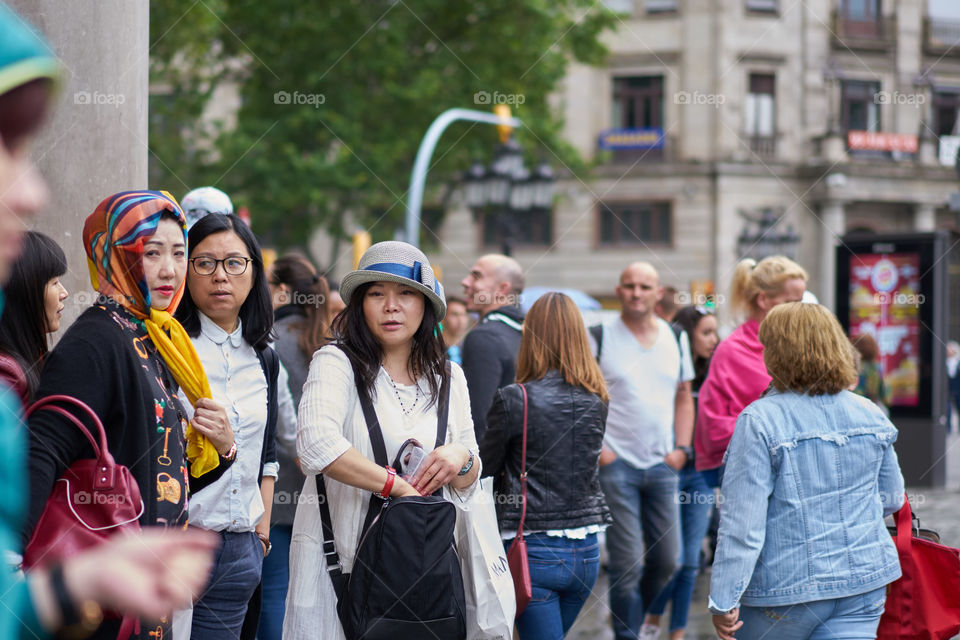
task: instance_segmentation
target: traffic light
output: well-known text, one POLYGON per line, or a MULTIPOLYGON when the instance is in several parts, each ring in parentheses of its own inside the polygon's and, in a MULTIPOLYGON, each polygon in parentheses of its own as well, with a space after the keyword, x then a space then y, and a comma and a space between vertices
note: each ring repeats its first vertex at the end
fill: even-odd
POLYGON ((352 237, 353 253, 353 269, 356 270, 358 268, 359 262, 362 256, 371 244, 371 237, 368 231, 359 231, 354 233, 352 237))

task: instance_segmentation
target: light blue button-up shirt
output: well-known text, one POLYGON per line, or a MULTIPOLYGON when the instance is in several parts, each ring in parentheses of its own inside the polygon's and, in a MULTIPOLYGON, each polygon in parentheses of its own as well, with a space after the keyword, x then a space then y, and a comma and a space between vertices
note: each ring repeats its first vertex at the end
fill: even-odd
POLYGON ((726 455, 718 546, 713 566, 709 606, 713 614, 725 613, 739 606, 775 606, 846 597, 866 593, 890 583, 901 575, 897 552, 883 518, 899 509, 904 499, 904 483, 893 446, 898 431, 874 403, 848 391, 833 395, 814 396, 774 390, 745 408, 740 415, 726 455))
MULTIPOLYGON (((214 400, 225 408, 232 428, 237 446, 237 457, 233 465, 215 482, 190 496, 189 507, 190 524, 211 530, 239 532, 253 531, 265 512, 258 482, 262 452, 266 430, 268 393, 267 380, 255 350, 242 338, 242 326, 239 320, 236 329, 229 334, 199 311, 201 333, 192 340, 206 372, 214 400)), ((263 467, 263 475, 277 478, 279 464, 268 461, 263 467)), ((181 392, 181 396, 192 420, 192 409, 181 392)))

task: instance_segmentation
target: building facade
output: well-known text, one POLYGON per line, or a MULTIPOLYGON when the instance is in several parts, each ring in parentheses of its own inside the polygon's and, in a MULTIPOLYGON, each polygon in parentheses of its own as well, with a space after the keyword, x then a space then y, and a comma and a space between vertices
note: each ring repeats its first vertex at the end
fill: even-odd
MULTIPOLYGON (((515 253, 532 285, 573 287, 609 300, 621 269, 631 261, 648 260, 660 270, 662 283, 674 285, 692 303, 714 285, 722 313, 731 275, 741 254, 764 248, 741 237, 764 212, 774 220, 773 235, 797 236, 796 257, 811 274, 809 288, 829 307, 834 303, 835 247, 844 233, 957 229, 957 214, 949 210, 948 199, 960 186, 954 169, 960 105, 960 21, 931 13, 926 0, 607 0, 607 6, 623 13, 616 30, 605 37, 611 53, 605 68, 572 65, 555 103, 565 116, 565 138, 596 165, 588 179, 562 178, 546 230, 528 233, 532 221, 518 220, 519 239, 515 253)), ((449 211, 439 233, 445 285, 453 292, 476 256, 497 250, 479 218, 462 204, 449 211)))

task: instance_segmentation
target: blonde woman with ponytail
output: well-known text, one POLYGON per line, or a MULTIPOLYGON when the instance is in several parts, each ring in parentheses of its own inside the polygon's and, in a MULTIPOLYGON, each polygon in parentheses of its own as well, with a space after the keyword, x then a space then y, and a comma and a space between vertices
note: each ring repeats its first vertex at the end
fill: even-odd
POLYGON ((710 485, 718 486, 723 457, 733 432, 736 420, 743 408, 760 397, 772 381, 763 362, 763 347, 758 338, 760 324, 772 308, 782 303, 800 301, 806 289, 807 274, 801 266, 784 256, 769 256, 758 263, 751 259, 741 260, 736 267, 731 284, 731 305, 735 312, 747 318, 729 337, 720 343, 715 352, 708 375, 700 391, 695 437, 696 468, 704 473, 710 485))

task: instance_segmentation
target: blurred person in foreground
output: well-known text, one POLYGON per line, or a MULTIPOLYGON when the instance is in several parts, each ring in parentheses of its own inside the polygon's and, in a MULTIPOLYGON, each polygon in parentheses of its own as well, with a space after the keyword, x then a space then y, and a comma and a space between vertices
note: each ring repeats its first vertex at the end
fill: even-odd
MULTIPOLYGON (((659 636, 661 618, 668 602, 672 603, 669 631, 671 640, 681 640, 684 636, 697 575, 699 571, 702 546, 708 528, 712 506, 714 502, 714 490, 709 487, 704 477, 695 467, 695 459, 691 458, 680 471, 679 482, 680 519, 682 542, 680 564, 673 576, 650 605, 640 633, 640 640, 651 640, 659 636)), ((711 359, 719 341, 717 333, 717 320, 713 311, 700 306, 688 306, 678 310, 673 321, 689 336, 694 369, 694 378, 690 386, 696 411, 700 389, 707 375, 711 359)))
MULTIPOLYGON (((0 571, 0 638, 37 638, 58 630, 80 638, 98 628, 102 616, 100 606, 130 613, 146 619, 159 619, 190 600, 206 580, 216 540, 202 532, 150 532, 117 538, 68 559, 61 564, 34 569, 25 577, 10 570, 0 571)), ((59 74, 59 65, 48 44, 19 17, 0 2, 0 282, 7 281, 12 263, 20 251, 24 226, 46 203, 49 193, 29 155, 29 145, 49 110, 53 85, 59 74)), ((0 484, 6 492, 0 514, 0 550, 9 554, 19 552, 18 538, 27 504, 26 431, 19 417, 20 403, 6 387, 0 384, 0 484)))
POLYGON ((521 495, 521 469, 523 465, 524 389, 527 395, 527 443, 526 450, 527 492, 524 538, 527 542, 533 599, 516 620, 521 640, 554 640, 566 635, 589 596, 599 571, 599 543, 596 536, 612 522, 599 482, 598 464, 605 428, 608 398, 602 374, 591 353, 584 322, 573 300, 561 293, 551 291, 538 299, 526 315, 517 365, 517 383, 498 390, 487 420, 488 427, 480 444, 480 456, 484 463, 484 475, 504 475, 496 496, 501 534, 508 549, 516 537, 524 505, 513 499, 521 495))
POLYGON ((700 391, 695 436, 694 440, 697 470, 704 472, 710 486, 719 486, 722 476, 723 458, 737 418, 742 409, 758 398, 771 383, 763 362, 763 347, 757 337, 760 324, 772 308, 785 302, 800 301, 805 294, 807 275, 802 266, 783 256, 770 256, 758 262, 751 259, 741 260, 736 266, 731 285, 731 305, 734 311, 746 314, 747 319, 732 332, 717 348, 706 379, 700 391))
POLYGON ((857 379, 853 350, 833 313, 819 304, 785 303, 770 311, 758 331, 773 388, 742 411, 731 439, 723 482, 719 542, 712 572, 709 605, 720 640, 746 640, 775 637, 779 640, 851 638, 874 639, 884 607, 886 586, 901 576, 897 551, 883 519, 898 510, 904 501, 904 482, 893 445, 897 438, 896 428, 873 402, 847 390, 857 379))

